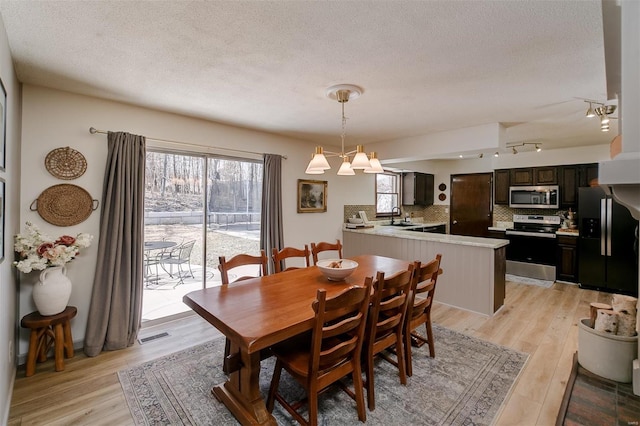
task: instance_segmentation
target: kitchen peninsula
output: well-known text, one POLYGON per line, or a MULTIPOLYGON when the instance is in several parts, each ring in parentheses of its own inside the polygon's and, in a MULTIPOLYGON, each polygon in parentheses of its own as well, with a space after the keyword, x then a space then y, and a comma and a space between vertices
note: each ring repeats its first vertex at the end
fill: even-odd
POLYGON ((408 260, 418 260, 424 263, 434 258, 438 253, 442 253, 442 263, 443 275, 439 277, 435 298, 438 302, 486 315, 491 316, 503 305, 505 296, 506 246, 509 244, 507 240, 422 232, 412 232, 409 227, 376 225, 372 228, 358 229, 343 228, 344 256, 349 257, 365 254, 372 254, 408 260))

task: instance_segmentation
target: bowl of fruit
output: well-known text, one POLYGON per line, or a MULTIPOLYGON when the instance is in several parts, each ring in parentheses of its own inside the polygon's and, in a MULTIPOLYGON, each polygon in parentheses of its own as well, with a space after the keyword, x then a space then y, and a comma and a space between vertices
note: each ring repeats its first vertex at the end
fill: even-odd
POLYGON ((343 280, 353 273, 358 266, 358 263, 354 261, 346 259, 325 259, 317 261, 317 266, 326 278, 331 281, 341 281, 343 280))

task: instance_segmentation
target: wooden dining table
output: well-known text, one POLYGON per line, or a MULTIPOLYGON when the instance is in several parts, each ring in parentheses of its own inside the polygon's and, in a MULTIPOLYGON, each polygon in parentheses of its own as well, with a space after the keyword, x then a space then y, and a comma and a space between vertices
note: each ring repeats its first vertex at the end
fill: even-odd
POLYGON ((313 266, 255 278, 226 285, 193 291, 183 297, 184 303, 224 334, 230 346, 228 358, 220 360, 228 377, 227 381, 214 387, 211 392, 231 411, 242 425, 277 424, 273 416, 268 412, 259 387, 259 380, 261 356, 270 346, 312 329, 314 314, 310 304, 316 299, 317 289, 326 289, 328 298, 353 285, 363 285, 366 277, 374 277, 379 270, 387 275, 406 270, 411 262, 375 255, 361 255, 350 258, 358 263, 356 270, 343 281, 328 281, 318 268, 313 266))

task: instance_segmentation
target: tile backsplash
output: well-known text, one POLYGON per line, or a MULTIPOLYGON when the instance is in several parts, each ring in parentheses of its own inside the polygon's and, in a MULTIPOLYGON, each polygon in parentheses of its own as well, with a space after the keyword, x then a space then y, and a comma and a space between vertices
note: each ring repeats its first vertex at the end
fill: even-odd
MULTIPOLYGON (((413 214, 413 220, 416 222, 442 222, 449 223, 449 205, 434 205, 430 206, 401 206, 403 217, 406 213, 413 214)), ((498 226, 497 222, 512 222, 514 214, 541 215, 557 215, 561 210, 522 209, 516 209, 503 205, 494 205, 493 218, 493 226, 498 226)), ((375 205, 344 205, 344 221, 346 222, 348 217, 358 216, 358 211, 364 211, 370 221, 383 220, 389 220, 386 218, 376 218, 375 209, 375 205)))

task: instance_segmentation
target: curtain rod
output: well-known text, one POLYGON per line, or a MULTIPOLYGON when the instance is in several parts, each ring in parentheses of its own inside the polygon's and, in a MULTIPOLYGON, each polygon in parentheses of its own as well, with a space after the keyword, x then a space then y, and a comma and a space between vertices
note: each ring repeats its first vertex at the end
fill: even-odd
MULTIPOLYGON (((190 143, 172 140, 150 137, 146 137, 144 138, 162 142, 183 145, 200 148, 213 148, 211 149, 230 151, 249 154, 264 155, 265 153, 244 150, 234 149, 212 146, 190 143)), ((89 132, 92 134, 100 133, 101 134, 108 134, 108 131, 100 130, 90 126, 89 132)), ((284 159, 287 159, 287 156, 283 155, 279 155, 284 159)))

